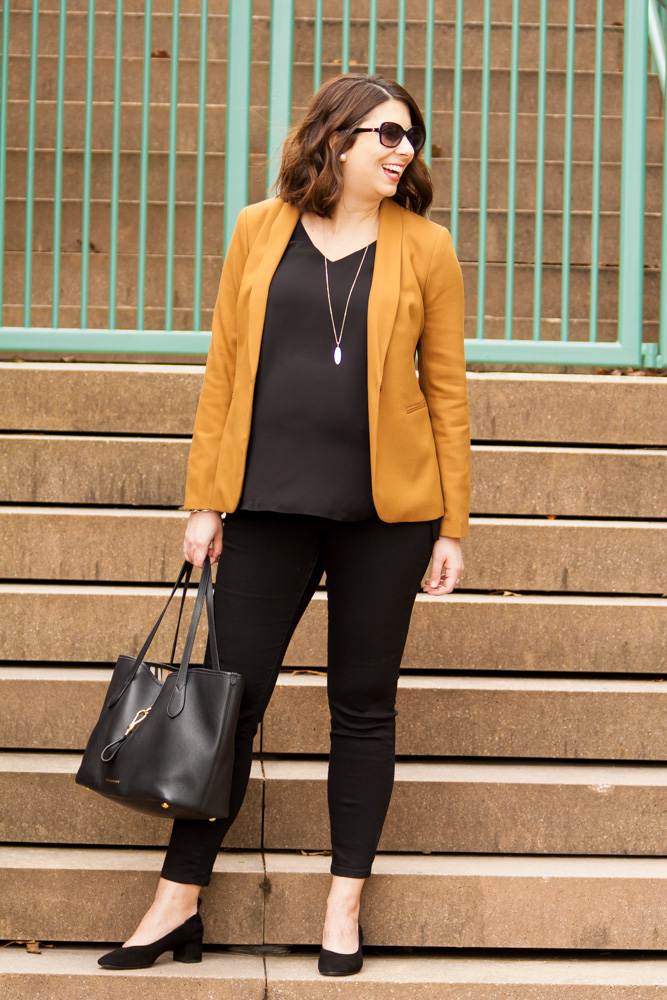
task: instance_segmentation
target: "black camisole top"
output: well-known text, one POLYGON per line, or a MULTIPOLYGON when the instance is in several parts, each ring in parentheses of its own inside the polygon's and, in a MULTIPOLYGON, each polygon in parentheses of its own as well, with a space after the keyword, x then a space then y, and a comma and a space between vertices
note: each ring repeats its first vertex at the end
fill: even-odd
POLYGON ((364 248, 335 261, 328 261, 329 287, 334 321, 339 337, 348 295, 361 263, 350 299, 340 345, 342 353, 341 364, 334 363, 335 338, 328 304, 324 255, 316 248, 299 220, 270 283, 253 400, 253 411, 243 487, 238 507, 247 510, 267 510, 317 515, 340 520, 360 520, 375 515, 371 484, 367 383, 367 311, 377 240, 364 248))

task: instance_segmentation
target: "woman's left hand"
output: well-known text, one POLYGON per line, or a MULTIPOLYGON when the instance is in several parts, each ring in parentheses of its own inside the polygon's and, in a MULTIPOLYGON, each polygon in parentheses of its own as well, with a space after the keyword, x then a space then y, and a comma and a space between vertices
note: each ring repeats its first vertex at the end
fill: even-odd
POLYGON ((452 592, 464 567, 460 539, 447 536, 441 536, 434 542, 430 573, 423 587, 424 592, 430 595, 441 596, 452 592))

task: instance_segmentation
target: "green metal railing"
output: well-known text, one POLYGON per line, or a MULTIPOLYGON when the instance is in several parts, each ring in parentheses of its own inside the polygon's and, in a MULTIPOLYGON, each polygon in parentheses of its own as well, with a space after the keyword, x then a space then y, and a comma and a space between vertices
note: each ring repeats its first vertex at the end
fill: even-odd
POLYGON ((532 61, 521 63, 520 31, 526 32, 519 0, 512 0, 511 24, 493 23, 491 0, 477 0, 478 25, 464 19, 464 0, 452 4, 452 23, 436 21, 434 0, 396 0, 394 20, 379 22, 377 0, 313 0, 309 16, 295 16, 295 0, 228 0, 225 17, 202 0, 198 14, 182 13, 174 0, 169 15, 155 13, 147 0, 140 15, 123 11, 123 0, 101 10, 90 0, 86 11, 40 11, 36 0, 29 11, 3 4, 0 81, 0 350, 132 354, 206 354, 211 332, 202 328, 202 299, 211 310, 221 263, 240 208, 267 195, 278 173, 281 147, 292 121, 324 78, 341 71, 381 72, 408 86, 423 108, 429 139, 422 155, 433 172, 437 197, 430 216, 450 229, 464 272, 466 287, 466 357, 471 361, 667 368, 667 227, 662 209, 667 195, 667 134, 664 123, 665 65, 665 0, 625 0, 622 88, 622 140, 617 144, 620 185, 609 182, 610 153, 603 151, 605 97, 617 101, 618 72, 605 71, 604 0, 588 0, 586 22, 577 16, 575 0, 559 0, 559 26, 548 22, 547 0, 540 0, 532 61), (662 170, 661 204, 645 216, 646 168, 662 170), (492 35, 509 31, 510 67, 493 64, 492 35), (66 36, 73 17, 86 20, 78 60, 71 59, 66 36), (662 130, 661 162, 647 161, 647 120, 662 130), (555 68, 549 35, 566 32, 563 65, 555 68), (476 33, 477 64, 464 64, 464 31, 476 33), (113 92, 103 96, 94 81, 112 67, 113 92), (210 178, 224 145, 224 183, 214 187, 210 178), (78 155, 81 194, 71 197, 72 161, 78 155), (66 140, 73 114, 82 122, 82 140, 66 140), (72 243, 72 204, 80 213, 80 245, 72 243), (194 181, 178 193, 179 172, 189 166, 194 181), (50 326, 32 323, 34 312, 45 317, 45 300, 50 306, 50 326), (166 181, 151 171, 166 151, 166 181), (70 164, 69 197, 63 195, 65 153, 70 164), (60 324, 63 311, 70 317, 77 307, 78 326, 60 324), (43 57, 46 50, 56 36, 58 60, 43 57), (196 128, 179 125, 195 108, 196 128), (554 175, 562 171, 561 195, 554 195, 554 175), (184 96, 197 66, 197 91, 184 96), (66 87, 70 64, 83 70, 66 87), (582 171, 590 198, 582 209, 582 171), (227 27, 225 85, 222 34, 227 27), (124 193, 129 177, 139 196, 124 193), (645 246, 645 218, 650 219, 650 242, 645 246), (78 293, 71 269, 78 260, 78 293), (224 142, 218 142, 224 105, 224 142), (169 77, 159 74, 167 57, 169 77), (164 123, 156 140, 155 120, 164 123))

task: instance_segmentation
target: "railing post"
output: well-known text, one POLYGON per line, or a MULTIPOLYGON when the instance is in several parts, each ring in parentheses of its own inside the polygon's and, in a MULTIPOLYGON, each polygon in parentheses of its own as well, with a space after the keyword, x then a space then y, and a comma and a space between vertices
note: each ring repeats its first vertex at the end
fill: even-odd
POLYGON ((651 40, 651 55, 650 72, 658 75, 663 93, 665 92, 665 66, 664 51, 661 47, 654 44, 654 38, 665 34, 665 9, 661 3, 659 9, 656 0, 648 0, 648 15, 649 33, 651 40))
POLYGON ((291 118, 294 16, 294 0, 272 0, 269 91, 266 184, 267 197, 270 188, 278 176, 282 146, 289 130, 291 118))
POLYGON ((664 265, 667 260, 667 217, 664 212, 667 201, 667 119, 665 115, 666 76, 665 29, 665 9, 661 2, 660 10, 655 0, 648 0, 648 25, 652 56, 651 70, 656 72, 660 83, 663 100, 662 204, 660 263, 660 293, 659 328, 658 343, 646 343, 642 345, 644 365, 648 367, 665 367, 667 363, 667 278, 664 265))
POLYGON ((226 107, 224 214, 224 253, 226 254, 239 212, 248 202, 249 115, 250 99, 252 0, 229 0, 228 15, 228 53, 226 107))
POLYGON ((622 140, 621 199, 619 270, 618 340, 633 355, 635 364, 642 365, 643 284, 644 270, 644 215, 646 146, 648 4, 635 0, 625 0, 622 140))
POLYGON ((2 38, 0 42, 1 53, 0 58, 0 328, 2 324, 4 291, 4 259, 5 237, 5 189, 7 158, 6 144, 7 140, 8 86, 9 28, 9 3, 4 3, 2 13, 2 38))

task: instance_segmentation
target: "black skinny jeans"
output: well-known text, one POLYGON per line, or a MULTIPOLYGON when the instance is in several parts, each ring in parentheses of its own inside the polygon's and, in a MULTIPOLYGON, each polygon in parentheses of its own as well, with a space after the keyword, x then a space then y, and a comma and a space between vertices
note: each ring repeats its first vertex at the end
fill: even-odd
MULTIPOLYGON (((328 795, 332 850, 331 874, 363 878, 369 876, 393 789, 395 758, 395 702, 399 670, 415 598, 430 559, 436 530, 432 521, 386 523, 376 516, 362 521, 339 521, 314 515, 238 510, 225 516, 222 553, 218 564, 214 594, 215 619, 221 667, 244 674, 245 684, 237 730, 229 817, 215 821, 175 820, 161 875, 174 882, 208 885, 218 849, 241 807, 249 779, 253 741, 273 691, 289 642, 325 570, 328 600, 328 648, 327 689, 331 718, 328 795)), ((208 644, 204 664, 211 666, 208 644)))

